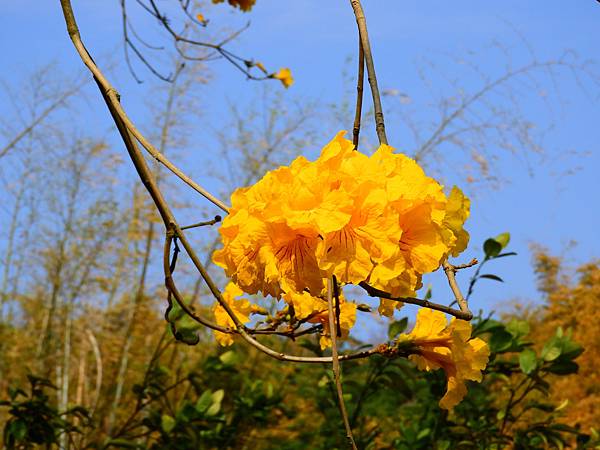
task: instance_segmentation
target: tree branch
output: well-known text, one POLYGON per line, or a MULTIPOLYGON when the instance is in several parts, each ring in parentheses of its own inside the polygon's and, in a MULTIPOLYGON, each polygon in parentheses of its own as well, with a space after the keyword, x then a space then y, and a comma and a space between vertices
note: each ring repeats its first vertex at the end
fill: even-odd
POLYGON ((364 51, 359 31, 358 68, 357 83, 357 93, 353 131, 353 143, 356 150, 358 149, 361 120, 363 96, 364 78, 364 51))
POLYGON ((359 30, 360 39, 362 44, 367 69, 368 77, 373 99, 374 111, 377 135, 380 144, 388 144, 385 129, 384 118, 374 64, 367 29, 366 20, 360 0, 350 0, 356 19, 359 30))
POLYGON ((461 310, 464 314, 470 316, 469 320, 473 316, 471 311, 469 309, 467 301, 464 298, 456 281, 455 275, 457 270, 468 267, 477 264, 477 259, 470 261, 470 263, 459 266, 454 266, 446 260, 443 261, 442 266, 446 275, 450 287, 461 310))
POLYGON ((334 379, 336 386, 339 407, 345 428, 348 442, 350 448, 357 450, 350 425, 343 397, 343 393, 340 376, 340 369, 337 344, 336 317, 334 314, 333 295, 334 288, 333 286, 334 282, 332 278, 328 278, 327 285, 328 318, 329 320, 329 330, 332 346, 332 370, 334 379))
POLYGON ((382 298, 420 306, 444 312, 460 319, 469 321, 473 318, 473 314, 469 311, 456 310, 448 306, 439 304, 425 300, 412 297, 395 297, 388 293, 374 287, 363 281, 358 285, 361 287, 367 292, 369 296, 382 298))
MULTIPOLYGON (((183 181, 207 199, 227 213, 229 209, 225 204, 199 185, 186 175, 173 164, 150 143, 133 124, 120 104, 118 93, 105 77, 95 63, 88 52, 83 43, 75 20, 70 0, 60 0, 69 35, 76 49, 84 63, 92 73, 102 93, 106 98, 107 104, 111 109, 111 114, 124 124, 124 134, 131 134, 156 160, 160 162, 183 181)), ((165 221, 165 225, 168 225, 169 221, 165 221)))

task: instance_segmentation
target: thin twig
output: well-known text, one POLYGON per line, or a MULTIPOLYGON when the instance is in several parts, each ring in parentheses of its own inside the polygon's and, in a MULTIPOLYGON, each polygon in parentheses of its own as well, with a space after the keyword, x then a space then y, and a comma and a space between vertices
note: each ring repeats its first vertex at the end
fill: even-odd
POLYGON ((463 264, 456 265, 452 265, 453 268, 456 272, 456 270, 460 270, 472 267, 478 264, 478 262, 477 258, 473 258, 470 262, 463 264))
POLYGON ((362 6, 359 0, 350 0, 356 19, 362 44, 367 70, 369 83, 373 99, 374 113, 377 133, 380 144, 388 144, 385 130, 384 117, 374 64, 373 58, 368 35, 366 20, 362 6))
MULTIPOLYGON (((69 0, 61 0, 61 4, 70 38, 84 63, 92 73, 102 92, 107 97, 109 108, 114 108, 114 113, 123 124, 126 129, 126 134, 131 134, 156 160, 160 162, 183 181, 207 199, 227 213, 229 209, 225 204, 199 185, 186 175, 172 163, 148 141, 131 121, 121 105, 119 95, 94 62, 83 43, 76 23, 71 4, 69 0)), ((168 220, 164 223, 168 224, 168 220)))
POLYGON ((333 278, 329 278, 327 282, 328 320, 329 318, 329 334, 331 339, 332 351, 332 370, 337 392, 339 407, 343 421, 349 446, 352 450, 357 450, 350 425, 343 397, 343 393, 340 376, 340 369, 337 344, 336 322, 334 312, 333 298, 334 284, 333 278))
MULTIPOLYGON (((165 284, 169 293, 173 296, 180 307, 190 318, 203 325, 214 330, 224 333, 233 333, 230 329, 218 325, 198 315, 186 304, 178 290, 172 276, 171 264, 169 260, 170 254, 171 244, 173 240, 173 233, 167 233, 164 246, 163 257, 163 268, 165 275, 165 284)), ((172 308, 172 305, 169 297, 169 305, 165 313, 165 317, 167 317, 172 308)))
POLYGON ((222 219, 220 215, 216 215, 212 220, 200 222, 186 226, 180 228, 183 230, 199 227, 208 226, 216 225, 215 224, 220 222, 222 219))
POLYGON ((364 80, 364 51, 359 31, 358 68, 357 83, 357 93, 354 124, 353 129, 353 144, 356 151, 358 149, 361 124, 362 104, 363 100, 364 80))
POLYGON ((475 284, 479 278, 479 275, 484 265, 488 260, 489 262, 489 258, 486 256, 483 260, 478 266, 474 274, 471 278, 469 284, 469 285, 465 299, 468 302, 473 292, 475 284))
POLYGON ((397 297, 374 287, 365 282, 360 282, 359 286, 366 290, 369 296, 382 298, 416 305, 427 308, 444 312, 460 319, 469 321, 473 318, 473 314, 469 311, 456 310, 448 306, 435 303, 427 300, 410 297, 397 297))
MULTIPOLYGON (((160 10, 154 0, 149 0, 150 6, 143 4, 144 9, 159 21, 162 26, 171 36, 174 42, 175 49, 184 59, 196 61, 206 61, 214 52, 204 57, 196 57, 188 55, 179 46, 181 43, 213 50, 227 60, 250 79, 260 81, 273 78, 269 75, 261 76, 255 76, 249 70, 256 65, 249 59, 241 57, 224 48, 225 45, 236 38, 249 27, 249 23, 240 29, 236 31, 218 43, 211 43, 188 38, 183 34, 175 31, 166 15, 160 10)), ((204 24, 200 23, 192 17, 186 7, 181 5, 185 15, 195 23, 205 26, 204 24)), ((138 3, 142 4, 139 0, 138 3)))
POLYGON ((69 89, 43 111, 28 125, 21 131, 7 144, 0 150, 0 159, 4 156, 13 148, 25 137, 51 113, 65 103, 67 99, 77 93, 88 80, 82 80, 71 89, 69 89))
MULTIPOLYGON (((454 266, 445 259, 442 264, 445 273, 448 280, 449 285, 462 312, 473 317, 472 313, 469 309, 467 301, 464 298, 456 281, 455 275, 457 270, 464 267, 454 266)), ((464 266, 469 267, 477 263, 476 259, 475 262, 472 261, 464 266)))
POLYGON ((335 275, 332 276, 333 286, 333 293, 335 302, 334 307, 335 305, 336 332, 337 338, 342 336, 340 320, 341 308, 340 301, 340 297, 339 286, 336 279, 335 275))

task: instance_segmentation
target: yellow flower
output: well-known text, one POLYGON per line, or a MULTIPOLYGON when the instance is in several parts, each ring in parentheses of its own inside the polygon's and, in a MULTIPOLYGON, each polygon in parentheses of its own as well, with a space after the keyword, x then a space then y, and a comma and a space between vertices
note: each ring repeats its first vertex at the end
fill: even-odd
POLYGON ((281 81, 283 85, 287 88, 293 84, 294 82, 291 72, 289 68, 282 68, 276 73, 272 75, 272 77, 281 81))
MULTIPOLYGON (((323 328, 320 340, 321 350, 331 346, 331 337, 329 325, 328 302, 324 299, 319 297, 313 296, 306 292, 298 293, 294 292, 290 292, 284 295, 284 300, 294 308, 295 317, 300 320, 304 320, 310 323, 322 324, 323 328)), ((356 320, 356 304, 345 300, 344 295, 339 295, 340 307, 339 323, 341 332, 341 338, 347 337, 356 320)))
MULTIPOLYGON (((222 294, 223 299, 230 307, 240 321, 244 324, 250 322, 250 315, 261 310, 258 306, 250 303, 247 299, 235 299, 243 294, 242 290, 238 288, 235 284, 230 282, 226 287, 222 294)), ((213 311, 215 318, 215 322, 219 325, 225 327, 235 328, 235 324, 223 307, 217 301, 213 307, 213 311)), ((228 346, 234 343, 233 334, 223 333, 218 331, 214 331, 215 338, 221 346, 228 346)))
POLYGON ((485 369, 488 361, 490 352, 486 343, 478 338, 470 339, 471 333, 471 326, 469 322, 453 318, 449 325, 444 313, 425 308, 421 308, 417 315, 416 323, 411 333, 400 335, 399 342, 409 342, 414 353, 408 358, 417 364, 418 369, 428 371, 441 368, 445 371, 447 379, 447 391, 439 403, 440 407, 449 410, 461 401, 467 392, 465 381, 470 380, 480 382, 482 378, 481 371, 485 369))
POLYGON ((264 65, 260 62, 256 62, 254 65, 259 69, 265 74, 267 74, 268 73, 264 65))
POLYGON ((196 19, 203 24, 207 23, 206 22, 206 20, 203 14, 199 13, 196 15, 196 19))
POLYGON ((451 253, 456 256, 465 248, 469 235, 461 228, 468 215, 469 202, 456 187, 448 199, 444 193, 442 186, 433 179, 426 176, 416 162, 404 155, 393 153, 394 148, 383 144, 371 157, 379 175, 385 186, 390 217, 395 217, 400 233, 399 239, 388 242, 381 258, 374 259, 377 264, 370 275, 369 282, 376 287, 397 296, 413 296, 416 290, 421 287, 421 275, 438 269, 443 259, 451 253))
MULTIPOLYGON (((251 10, 256 0, 228 0, 228 2, 231 6, 236 7, 237 7, 241 10, 246 12, 251 10)), ((223 0, 212 0, 213 4, 221 3, 225 1, 223 0)))
MULTIPOLYGON (((416 162, 404 155, 395 153, 393 148, 383 145, 370 157, 354 150, 352 142, 344 138, 343 131, 324 147, 318 159, 313 162, 299 156, 291 164, 269 172, 253 186, 236 190, 231 197, 232 206, 220 229, 224 248, 215 252, 213 259, 244 292, 252 294, 259 292, 279 298, 286 292, 307 292, 319 296, 324 286, 323 280, 335 275, 341 284, 357 284, 364 281, 395 296, 413 296, 420 287, 422 274, 435 271, 449 254, 456 255, 466 247, 468 235, 462 228, 468 214, 469 202, 456 187, 447 198, 440 183, 425 175, 416 162)), ((394 314, 390 303, 382 302, 379 312, 385 315, 394 314)))
POLYGON ((214 262, 225 269, 227 275, 245 292, 253 294, 261 291, 265 295, 279 297, 283 292, 292 291, 301 292, 306 289, 318 295, 323 288, 324 273, 317 258, 317 248, 324 235, 343 228, 351 218, 351 214, 344 211, 351 208, 352 199, 339 189, 322 189, 320 178, 323 174, 318 162, 312 163, 300 156, 288 167, 283 167, 268 173, 253 186, 236 190, 232 196, 232 206, 220 229, 224 247, 213 255, 214 262))
POLYGON ((463 224, 469 216, 470 208, 470 200, 466 198, 460 189, 455 186, 452 190, 448 199, 444 224, 450 232, 450 238, 447 240, 451 247, 451 255, 455 257, 459 255, 467 247, 469 240, 469 235, 467 231, 463 229, 463 224))
POLYGON ((379 314, 386 317, 393 317, 395 310, 400 310, 404 306, 403 302, 382 298, 380 298, 380 303, 378 309, 379 314))
POLYGON ((321 179, 329 182, 322 188, 337 192, 337 197, 344 200, 336 200, 338 212, 346 215, 343 220, 337 220, 335 226, 328 230, 323 229, 318 255, 320 267, 325 270, 328 276, 335 275, 340 282, 357 284, 367 279, 373 267, 373 260, 383 253, 383 247, 388 239, 392 241, 399 236, 399 230, 392 217, 386 214, 386 194, 377 178, 372 175, 376 172, 370 169, 371 163, 367 156, 354 150, 352 143, 344 138, 341 131, 333 141, 324 148, 317 162, 321 179))

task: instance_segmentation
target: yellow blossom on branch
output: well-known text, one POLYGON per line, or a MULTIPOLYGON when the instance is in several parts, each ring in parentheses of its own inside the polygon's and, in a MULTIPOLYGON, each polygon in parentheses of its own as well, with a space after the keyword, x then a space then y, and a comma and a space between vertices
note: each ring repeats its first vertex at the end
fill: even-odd
POLYGON ((287 88, 291 86, 294 82, 291 72, 289 68, 282 68, 276 73, 272 75, 272 77, 281 81, 283 85, 287 88))
POLYGON ((407 342, 414 353, 408 358, 417 364, 418 369, 428 371, 441 368, 445 371, 447 379, 447 391, 439 403, 440 407, 449 410, 461 401, 467 393, 465 380, 481 381, 482 373, 488 362, 490 352, 486 342, 478 338, 471 339, 471 323, 453 318, 449 325, 443 312, 422 308, 418 312, 415 326, 409 334, 402 334, 399 338, 400 345, 407 342))
MULTIPOLYGON (((323 328, 320 340, 320 345, 323 350, 331 346, 331 334, 329 324, 328 304, 326 300, 322 298, 313 296, 306 292, 299 293, 289 292, 282 298, 294 308, 295 317, 299 320, 305 320, 310 323, 322 324, 323 328)), ((341 333, 341 338, 347 337, 356 320, 356 304, 345 300, 344 296, 340 294, 339 299, 340 316, 339 314, 339 325, 341 333)))
MULTIPOLYGON (((322 151, 318 159, 312 162, 301 156, 288 165, 269 172, 253 186, 236 190, 231 197, 231 208, 220 229, 223 246, 212 258, 245 293, 254 294, 259 292, 279 298, 286 293, 307 291, 312 295, 320 295, 324 287, 323 280, 335 275, 341 284, 357 284, 364 281, 395 296, 412 296, 421 286, 421 275, 436 270, 449 254, 456 255, 466 247, 468 235, 462 227, 469 214, 469 202, 456 187, 448 197, 439 183, 427 176, 415 161, 384 144, 370 157, 354 150, 352 142, 344 138, 345 132, 340 132, 322 151)), ((389 316, 394 311, 389 302, 384 302, 379 311, 389 316)))
MULTIPOLYGON (((254 5, 256 0, 228 0, 228 2, 231 6, 236 7, 245 12, 247 12, 251 10, 254 5)), ((224 2, 224 0, 212 0, 213 4, 216 4, 224 2)))
MULTIPOLYGON (((233 283, 229 282, 222 294, 223 298, 238 318, 244 325, 250 321, 250 315, 261 310, 258 306, 251 303, 246 299, 235 299, 244 293, 233 283)), ((215 321, 218 325, 235 329, 235 324, 226 311, 217 301, 213 307, 213 312, 215 317, 215 321)), ((215 338, 220 345, 225 346, 232 345, 234 341, 233 334, 223 333, 218 331, 214 331, 215 338)))
POLYGON ((446 214, 444 220, 444 224, 451 232, 456 237, 455 242, 451 249, 451 255, 455 257, 459 255, 467 247, 469 239, 469 235, 462 227, 469 215, 470 201, 462 192, 462 191, 455 186, 452 190, 448 198, 446 209, 446 214))

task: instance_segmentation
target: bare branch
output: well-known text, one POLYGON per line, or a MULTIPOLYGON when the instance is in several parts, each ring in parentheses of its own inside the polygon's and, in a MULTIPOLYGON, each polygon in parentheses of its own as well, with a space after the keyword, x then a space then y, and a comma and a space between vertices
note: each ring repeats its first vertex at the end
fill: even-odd
POLYGON ((457 270, 464 268, 471 267, 477 263, 476 259, 465 265, 457 266, 453 266, 446 260, 443 261, 442 266, 446 275, 450 287, 455 297, 455 300, 458 304, 462 313, 472 318, 472 313, 469 309, 467 301, 464 298, 456 281, 455 275, 457 270))
POLYGON ((381 101, 371 49, 367 30, 366 21, 360 0, 350 0, 356 19, 358 27, 368 74, 368 78, 372 94, 373 100, 376 129, 380 144, 388 144, 385 130, 384 118, 381 101))
MULTIPOLYGON (((123 122, 123 133, 130 134, 137 139, 140 143, 156 160, 160 162, 183 181, 207 199, 227 213, 229 209, 225 204, 196 183, 173 164, 146 139, 131 121, 120 104, 118 93, 105 77, 96 65, 83 44, 75 20, 70 2, 65 0, 61 0, 68 31, 76 49, 85 64, 92 73, 103 94, 106 98, 118 119, 123 122)), ((165 223, 166 225, 170 222, 166 219, 165 223)))
POLYGON ((359 34, 358 66, 357 85, 357 92, 354 123, 353 130, 353 142, 355 149, 358 149, 361 121, 364 80, 364 53, 362 41, 359 34))
MULTIPOLYGON (((181 0, 177 1, 180 13, 179 19, 184 19, 183 31, 179 32, 175 30, 172 21, 154 0, 136 0, 136 2, 144 11, 157 20, 160 25, 171 37, 174 48, 183 59, 193 61, 204 61, 216 59, 214 56, 225 59, 244 74, 248 79, 257 80, 271 79, 271 75, 258 76, 252 73, 251 69, 257 65, 250 59, 241 57, 226 49, 225 46, 235 39, 249 27, 249 23, 215 43, 204 40, 193 39, 188 36, 197 28, 205 29, 208 22, 201 22, 194 17, 191 10, 194 4, 181 0), (197 56, 190 55, 181 45, 185 43, 186 47, 206 49, 211 50, 207 55, 197 56)), ((129 37, 129 28, 133 34, 146 47, 152 50, 163 50, 162 46, 150 45, 138 37, 127 17, 126 0, 120 0, 122 15, 122 27, 125 58, 131 73, 137 82, 141 82, 134 70, 129 57, 129 48, 133 51, 135 55, 152 74, 164 81, 171 82, 173 77, 163 75, 135 44, 129 37)))
MULTIPOLYGON (((341 414, 346 432, 346 437, 351 448, 357 450, 354 440, 345 405, 340 375, 340 369, 337 344, 337 330, 339 326, 339 313, 335 314, 333 302, 334 278, 328 278, 327 285, 328 321, 329 319, 329 334, 331 339, 332 351, 332 370, 337 393, 339 409, 341 414), (336 322, 336 317, 338 318, 336 322)), ((339 310, 339 301, 336 304, 339 310)))
POLYGON ((62 106, 67 99, 79 92, 86 82, 85 80, 82 80, 73 87, 65 92, 45 109, 28 125, 21 131, 7 144, 0 150, 0 159, 4 156, 13 148, 37 126, 41 123, 54 111, 62 106))
POLYGON ((382 298, 420 306, 435 310, 438 310, 463 320, 471 320, 473 317, 472 313, 468 311, 457 310, 450 307, 425 300, 412 297, 395 297, 386 292, 369 285, 367 282, 362 282, 358 285, 364 289, 365 289, 369 296, 382 298))

